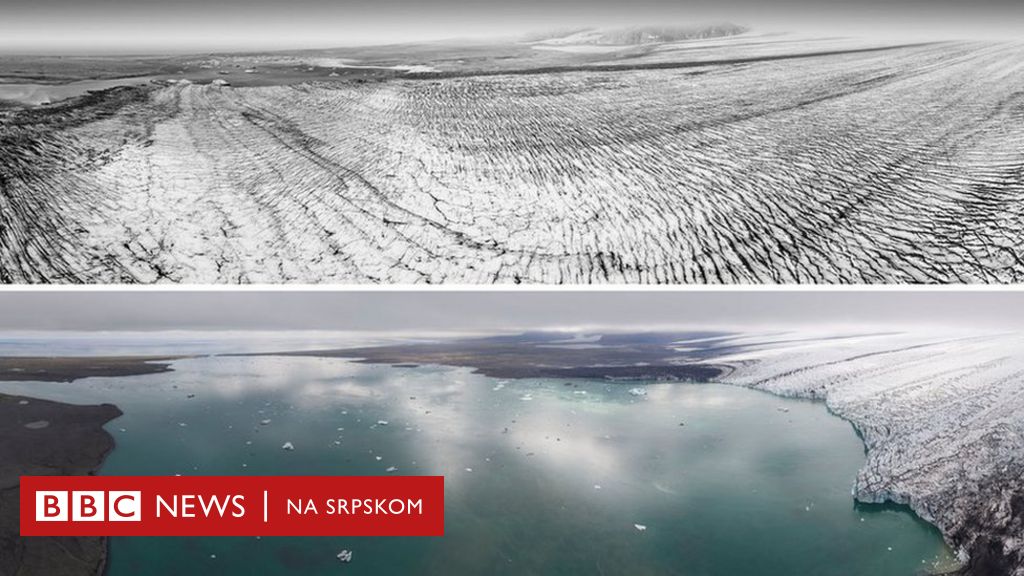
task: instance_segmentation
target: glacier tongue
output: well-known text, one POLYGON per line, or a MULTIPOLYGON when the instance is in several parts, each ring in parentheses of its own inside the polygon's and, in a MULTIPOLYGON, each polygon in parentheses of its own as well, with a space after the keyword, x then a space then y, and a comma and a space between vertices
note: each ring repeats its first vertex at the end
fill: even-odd
POLYGON ((831 411, 853 423, 862 435, 867 449, 867 461, 855 480, 854 495, 864 502, 890 501, 907 504, 923 518, 935 524, 964 559, 968 558, 968 573, 1024 575, 1024 334, 921 334, 905 333, 841 338, 744 337, 740 343, 747 345, 746 351, 711 360, 734 368, 721 380, 782 395, 823 399, 831 411))
POLYGON ((734 66, 532 74, 250 87, 181 84, 119 88, 67 103, 0 116, 0 282, 358 283, 579 283, 1014 282, 1024 278, 1020 232, 1024 227, 1022 95, 1024 51, 1020 46, 948 43, 734 66))

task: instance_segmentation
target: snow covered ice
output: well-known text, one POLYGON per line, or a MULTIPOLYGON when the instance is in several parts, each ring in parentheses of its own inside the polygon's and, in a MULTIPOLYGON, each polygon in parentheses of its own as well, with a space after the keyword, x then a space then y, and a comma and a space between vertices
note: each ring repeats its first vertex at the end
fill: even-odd
POLYGON ((728 367, 722 381, 788 396, 821 399, 833 413, 855 424, 867 448, 866 463, 853 481, 853 495, 862 502, 893 502, 907 504, 924 519, 936 525, 960 556, 997 556, 1004 566, 1017 566, 1014 576, 1024 575, 1024 508, 1014 504, 1024 489, 1024 335, 1012 333, 932 333, 755 335, 740 337, 729 342, 747 350, 707 360, 728 367))

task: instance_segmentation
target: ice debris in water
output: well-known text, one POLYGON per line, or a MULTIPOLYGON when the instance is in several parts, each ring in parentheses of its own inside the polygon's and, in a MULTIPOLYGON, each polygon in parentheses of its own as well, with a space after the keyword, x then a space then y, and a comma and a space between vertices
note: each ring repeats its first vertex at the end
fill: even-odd
POLYGON ((289 441, 290 442, 286 442, 282 445, 282 449, 285 450, 290 451, 294 450, 294 445, 289 441))
POLYGON ((49 426, 49 422, 45 420, 40 420, 38 421, 30 422, 24 425, 25 428, 34 430, 41 429, 45 428, 49 426))
POLYGON ((391 466, 386 469, 386 472, 391 473, 397 471, 397 467, 395 466, 391 466))
POLYGON ((647 530, 647 526, 642 524, 634 524, 634 526, 638 531, 642 532, 647 530))
POLYGON ((390 423, 386 420, 378 420, 377 423, 377 425, 384 426, 388 425, 390 423))
POLYGON ((264 419, 260 421, 261 426, 262 425, 268 425, 271 423, 271 419, 264 419))
POLYGON ((633 396, 641 397, 647 395, 647 391, 645 389, 637 387, 629 389, 628 393, 633 396))
POLYGON ((342 562, 346 563, 351 562, 353 554, 351 550, 346 549, 337 554, 337 558, 342 562))

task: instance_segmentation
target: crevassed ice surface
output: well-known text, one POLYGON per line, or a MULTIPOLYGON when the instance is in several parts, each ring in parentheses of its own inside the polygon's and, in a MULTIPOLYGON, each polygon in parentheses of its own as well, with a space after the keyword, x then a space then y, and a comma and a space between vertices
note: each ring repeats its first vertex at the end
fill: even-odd
POLYGON ((8 281, 179 282, 1005 282, 1021 279, 1024 112, 1024 48, 1014 45, 946 43, 879 51, 666 70, 596 71, 246 88, 189 85, 124 91, 99 98, 86 108, 24 124, 1 125, 0 278, 8 281))
POLYGON ((800 338, 759 335, 744 336, 730 343, 746 348, 741 352, 712 359, 735 369, 722 380, 787 396, 825 399, 830 410, 854 423, 868 448, 867 462, 857 475, 855 496, 866 502, 894 501, 908 504, 923 517, 935 523, 962 553, 999 559, 1000 570, 1012 570, 1014 575, 1024 574, 1024 545, 1019 537, 1024 518, 1019 502, 1024 486, 1024 355, 1024 338, 1018 333, 902 333, 822 339, 820 333, 800 338))

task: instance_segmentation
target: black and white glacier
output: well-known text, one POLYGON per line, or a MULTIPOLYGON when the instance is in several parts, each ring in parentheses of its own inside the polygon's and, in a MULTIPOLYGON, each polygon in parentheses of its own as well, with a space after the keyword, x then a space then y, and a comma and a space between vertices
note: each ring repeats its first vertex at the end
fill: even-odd
POLYGON ((1024 271, 1024 48, 1014 44, 955 42, 894 45, 758 35, 738 29, 723 37, 679 40, 648 33, 639 45, 611 45, 599 35, 578 35, 489 48, 450 48, 365 60, 364 67, 325 57, 240 56, 171 62, 174 72, 44 105, 0 108, 0 280, 7 282, 368 283, 988 283, 1021 281, 1024 271), (231 82, 211 82, 218 66, 231 82))

